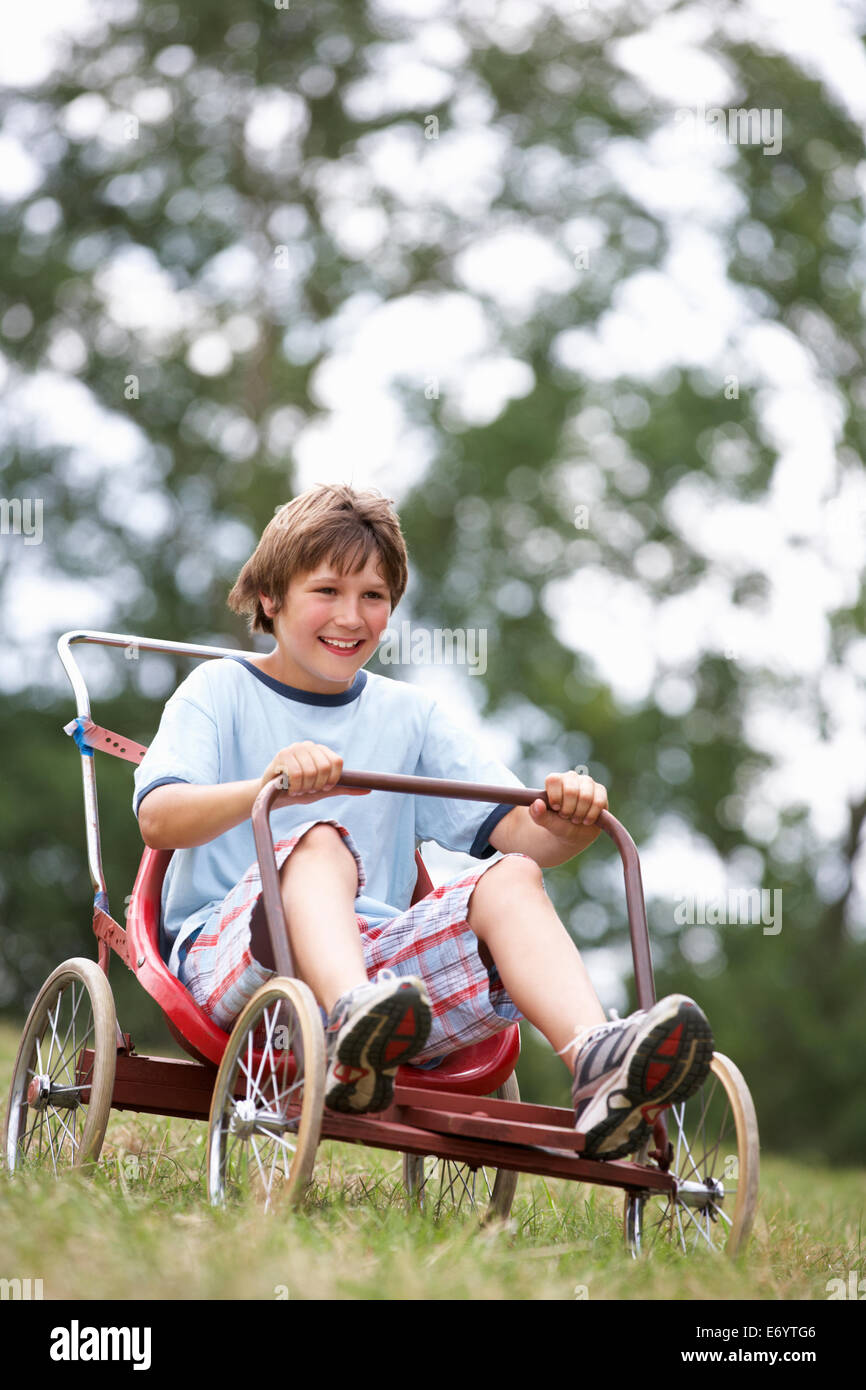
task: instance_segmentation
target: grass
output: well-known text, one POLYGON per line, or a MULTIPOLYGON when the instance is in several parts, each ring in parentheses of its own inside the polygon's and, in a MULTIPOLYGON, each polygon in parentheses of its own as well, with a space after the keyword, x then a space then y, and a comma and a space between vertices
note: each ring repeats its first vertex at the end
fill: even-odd
MULTIPOLYGON (((630 1258, 621 1237, 621 1193, 586 1185, 521 1176, 509 1223, 485 1230, 470 1214, 437 1219, 414 1208, 402 1187, 399 1155, 327 1142, 319 1147, 314 1183, 302 1208, 267 1214, 244 1206, 218 1211, 208 1206, 202 1174, 206 1144, 206 1124, 113 1112, 97 1172, 92 1177, 0 1174, 0 1278, 42 1278, 45 1299, 271 1299, 646 1300, 705 1299, 825 1300, 829 1278, 866 1275, 864 1248, 866 1171, 820 1168, 781 1157, 762 1155, 762 1193, 750 1247, 734 1262, 702 1252, 686 1257, 668 1249, 636 1262, 630 1258)), ((0 1029, 0 1082, 4 1110, 18 1035, 7 1026, 0 1029)))

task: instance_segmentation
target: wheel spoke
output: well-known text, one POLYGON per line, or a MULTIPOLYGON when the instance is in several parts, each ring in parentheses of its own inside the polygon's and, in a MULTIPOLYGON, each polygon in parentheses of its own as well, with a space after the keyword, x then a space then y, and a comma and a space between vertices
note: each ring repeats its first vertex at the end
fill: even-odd
POLYGON ((55 1153, 52 1132, 50 1124, 46 1124, 45 1128, 47 1132, 47 1136, 50 1149, 53 1169, 55 1176, 57 1175, 57 1158, 55 1153))
MULTIPOLYGON (((708 1174, 706 1161, 707 1157, 706 1144, 704 1146, 704 1152, 700 1160, 695 1160, 692 1153, 692 1145, 683 1125, 682 1135, 690 1167, 684 1173, 678 1164, 676 1171, 681 1181, 688 1181, 694 1175, 698 1181, 704 1181, 708 1174), (701 1164, 706 1171, 701 1171, 701 1164)), ((715 1148, 718 1149, 719 1140, 715 1148)))
MULTIPOLYGON (((705 1097, 701 1115, 694 1128, 695 1135, 705 1129, 705 1120, 710 1103, 715 1091, 715 1080, 713 1086, 705 1097)), ((691 1147, 685 1134, 684 1113, 684 1107, 682 1107, 681 1116, 681 1130, 691 1157, 691 1147)), ((691 1173, 681 1173, 679 1161, 677 1161, 677 1171, 683 1180, 687 1180, 691 1173)), ((689 1172, 697 1172, 696 1167, 689 1172)), ((703 1146, 706 1152, 706 1139, 703 1146)))
POLYGON ((283 1060, 278 1061, 272 1045, 274 1027, 278 1011, 275 1011, 273 1025, 269 1028, 265 1046, 262 1050, 257 1074, 253 1076, 254 1063, 253 1040, 254 1027, 250 1027, 247 1036, 247 1059, 238 1058, 238 1066, 246 1082, 246 1098, 260 1105, 267 1110, 278 1112, 289 1107, 288 1096, 303 1086, 303 1078, 298 1074, 293 1082, 279 1085, 277 1077, 281 1074, 285 1076, 288 1070, 288 1051, 283 1060), (262 1085, 262 1075, 267 1061, 271 1063, 264 1089, 262 1085), (273 1091, 273 1102, 267 1093, 268 1089, 273 1091))
POLYGON ((445 1197, 449 1195, 453 1197, 455 1184, 457 1180, 458 1173, 455 1165, 449 1160, 445 1160, 442 1165, 438 1206, 441 1207, 445 1197), (447 1188, 443 1193, 443 1187, 447 1176, 451 1175, 447 1188))
MULTIPOLYGON (((258 1071, 252 1082, 254 1092, 257 1096, 262 1094, 261 1089, 261 1079, 268 1055, 267 1022, 267 1010, 265 1010, 263 1016, 266 1032, 265 1045, 260 1051, 258 1071)), ((251 1027, 249 1034, 251 1050, 253 1045, 253 1031, 251 1027)))
POLYGON ((47 1064, 48 1068, 50 1068, 56 1037, 56 1024, 59 1013, 62 995, 58 997, 53 1016, 49 1008, 47 1016, 47 1021, 50 1027, 50 1043, 47 1064))
POLYGON ((678 1211, 683 1211, 688 1217, 695 1229, 695 1246, 692 1248, 696 1248, 698 1243, 698 1237, 702 1237, 707 1244, 709 1248, 714 1248, 709 1232, 704 1230, 700 1221, 691 1208, 683 1204, 678 1204, 678 1211))
MULTIPOLYGON (((467 1188, 467 1194, 469 1197, 471 1209, 473 1212, 477 1210, 476 1198, 477 1170, 469 1170, 469 1185, 467 1188)), ((466 1186, 466 1181, 464 1178, 464 1186, 466 1186)))
MULTIPOLYGON (((60 1050, 59 1065, 63 1065, 67 1042, 71 1033, 73 1040, 73 1056, 76 1050, 74 1041, 75 1035, 74 1029, 78 1010, 82 999, 87 992, 83 987, 76 1001, 75 992, 75 982, 73 981, 71 987, 72 1012, 60 1050)), ((58 1016, 63 996, 63 991, 58 999, 58 1016)))
POLYGON ((268 1200, 270 1200, 270 1195, 274 1185, 275 1172, 277 1165, 278 1158, 280 1157, 280 1149, 276 1144, 272 1144, 272 1154, 270 1166, 270 1173, 268 1183, 268 1200))
MULTIPOLYGON (((272 1076, 272 1085, 275 1093, 273 1098, 269 1097, 245 1068, 243 1061, 239 1059, 239 1069, 246 1079, 247 1083, 245 1099, 249 1100, 270 1114, 284 1113, 292 1102, 288 1099, 294 1092, 303 1087, 303 1078, 298 1078, 283 1089, 276 1089, 276 1078, 272 1076)), ((283 1064, 279 1063, 280 1069, 283 1070, 283 1064)))
POLYGON ((712 1176, 718 1152, 723 1142, 728 1136, 728 1123, 732 1117, 729 1109, 722 1124, 718 1140, 708 1149, 705 1141, 702 1155, 696 1162, 692 1157, 690 1149, 689 1155, 692 1165, 688 1171, 680 1175, 683 1181, 690 1180, 693 1175, 699 1180, 704 1180, 712 1176))
POLYGON ((41 1149, 42 1129, 44 1122, 44 1112, 40 1111, 36 1113, 36 1117, 30 1129, 25 1131, 18 1139, 18 1148, 23 1150, 25 1156, 29 1156, 29 1150, 33 1141, 34 1136, 39 1130, 39 1138, 37 1142, 37 1157, 41 1155, 41 1149))
POLYGON ((267 1189, 267 1184, 256 1141, 254 1135, 250 1135, 250 1147, 255 1159, 265 1189, 267 1189))
POLYGON ((52 1113, 57 1121, 64 1134, 60 1136, 57 1153, 58 1161, 61 1155, 64 1138, 69 1137, 74 1156, 76 1146, 75 1143, 74 1130, 71 1131, 62 1117, 55 1107, 51 1107, 52 1113))
POLYGON ((474 1182, 471 1190, 464 1176, 464 1170, 468 1170, 467 1166, 449 1160, 447 1164, 449 1170, 453 1170, 453 1176, 449 1185, 448 1192, 453 1193, 455 1183, 459 1180, 462 1190, 458 1189, 459 1194, 456 1199, 456 1210, 461 1211, 464 1195, 468 1196, 471 1209, 475 1211, 474 1182))
POLYGON ((37 1116, 32 1126, 19 1135, 18 1142, 19 1148, 24 1147, 25 1151, 36 1130, 42 1122, 42 1116, 41 1112, 37 1112, 37 1116))
MULTIPOLYGON (((288 1058, 289 1054, 288 1045, 278 1063, 276 1054, 272 1052, 272 1062, 270 1076, 270 1086, 273 1092, 273 1110, 278 1113, 282 1107, 282 1090, 279 1082, 280 1072, 284 1079, 288 1068, 288 1058)), ((279 1008, 274 1009, 274 1022, 276 1028, 276 1021, 279 1016, 279 1008)), ((269 1039, 269 1048, 273 1042, 273 1033, 269 1039)))
POLYGON ((681 1247, 684 1252, 687 1253, 687 1248, 682 1225, 681 1214, 682 1209, 681 1204, 677 1203, 675 1208, 675 1212, 678 1230, 679 1230, 680 1242, 681 1247))
POLYGON ((265 1129, 261 1129, 257 1131, 262 1137, 267 1139, 279 1146, 287 1153, 294 1153, 296 1150, 296 1145, 287 1140, 281 1135, 275 1134, 265 1129))

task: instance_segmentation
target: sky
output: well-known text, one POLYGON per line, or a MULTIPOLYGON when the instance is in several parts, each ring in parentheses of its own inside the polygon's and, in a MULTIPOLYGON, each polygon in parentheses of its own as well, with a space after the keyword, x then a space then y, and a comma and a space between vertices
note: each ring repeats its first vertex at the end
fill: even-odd
MULTIPOLYGON (((839 401, 810 349, 781 326, 759 321, 745 295, 725 279, 722 246, 734 208, 724 170, 733 152, 685 123, 638 148, 619 141, 611 156, 613 171, 670 228, 671 250, 664 265, 623 282, 611 308, 591 329, 564 331, 555 348, 563 364, 603 381, 626 374, 653 376, 668 363, 745 376, 762 391, 764 432, 779 454, 769 494, 752 506, 714 495, 709 478, 688 478, 667 497, 669 514, 713 564, 700 592, 652 604, 640 586, 591 565, 549 589, 546 601, 561 640, 587 658, 625 706, 642 703, 654 688, 663 708, 686 715, 695 694, 688 675, 698 649, 716 650, 756 671, 768 665, 801 681, 804 699, 781 707, 764 694, 747 711, 750 734, 775 760, 748 828, 768 840, 775 829, 773 810, 802 795, 803 767, 824 792, 813 816, 816 834, 839 834, 847 800, 866 792, 866 639, 855 649, 849 670, 826 672, 827 611, 852 599, 866 558, 866 471, 850 472, 840 489, 836 452, 842 419, 839 401), (771 582, 770 616, 730 607, 725 577, 758 567, 771 582), (817 684, 833 712, 833 738, 819 741, 806 697, 817 684)), ((423 477, 432 456, 432 441, 407 421, 392 388, 396 380, 433 381, 461 420, 487 422, 534 385, 529 367, 499 351, 477 295, 493 295, 505 315, 520 320, 541 290, 567 290, 577 272, 566 253, 530 229, 484 227, 505 152, 501 137, 484 128, 483 101, 466 94, 467 123, 457 152, 463 177, 454 179, 455 151, 432 148, 421 172, 397 134, 376 156, 406 201, 461 199, 478 232, 457 263, 458 291, 383 303, 357 295, 328 327, 329 352, 313 381, 314 397, 329 413, 303 430, 286 417, 300 488, 325 479, 378 487, 399 502, 423 477)), ((21 381, 0 354, 0 389, 6 383, 8 419, 37 422, 44 441, 75 445, 69 467, 103 474, 118 511, 130 511, 124 464, 137 460, 136 525, 158 536, 161 522, 156 473, 149 497, 142 441, 126 419, 105 416, 71 375, 82 348, 71 335, 55 345, 50 412, 45 412, 46 380, 21 381)), ((859 119, 866 119, 866 50, 857 35, 866 25, 864 6, 825 0, 819 14, 808 0, 745 0, 728 11, 738 37, 793 54, 859 119)), ((718 12, 693 6, 675 15, 659 0, 643 32, 619 43, 615 55, 659 100, 686 108, 737 103, 727 71, 703 45, 718 12)), ((431 102, 460 80, 462 42, 446 22, 454 0, 381 0, 378 9, 419 19, 416 39, 388 57, 376 80, 357 84, 349 98, 358 111, 398 109, 407 92, 428 91, 431 102)), ((60 37, 91 22, 90 0, 43 0, 4 21, 0 82, 24 90, 45 75, 60 37)), ((146 257, 132 257, 102 274, 101 291, 117 317, 146 337, 182 328, 198 311, 146 257)), ((663 896, 690 891, 680 866, 688 861, 693 882, 726 881, 712 849, 669 825, 642 853, 645 882, 663 896)), ((46 632, 108 621, 91 586, 63 584, 31 564, 13 582, 10 610, 26 595, 41 598, 46 632)), ((582 0, 462 0, 462 5, 518 52, 534 16, 552 9, 593 18, 582 0)), ((423 673, 449 708, 507 762, 517 749, 507 729, 481 726, 472 679, 434 668, 423 673)), ((350 182, 334 191, 335 225, 352 255, 381 255, 386 229, 350 182)), ((257 327, 239 308, 227 333, 202 333, 190 344, 190 365, 204 376, 221 373, 257 327)), ((22 143, 0 137, 0 197, 16 202, 37 186, 39 173, 22 143)), ((286 137, 300 117, 288 94, 272 94, 247 136, 265 159, 276 129, 286 137)), ((241 249, 214 270, 242 299, 251 268, 241 249)), ((105 118, 98 102, 83 100, 68 119, 83 137, 105 118)), ((222 547, 242 564, 252 539, 241 526, 222 537, 222 547)), ((634 558, 638 574, 656 577, 666 558, 650 547, 634 558)), ((599 449, 616 447, 615 421, 589 421, 599 449)), ((621 962, 607 955, 595 965, 615 993, 621 962)), ((16 658, 0 656, 0 689, 15 683, 16 658)), ((591 246, 597 228, 574 225, 571 239, 591 246)), ((45 639, 12 625, 11 636, 40 648, 45 639)), ((574 487, 591 506, 592 479, 582 474, 574 487)), ((158 92, 141 118, 160 120, 158 92)), ((861 855, 860 892, 866 902, 866 866, 861 855)), ((249 445, 237 426, 238 458, 249 445)), ((761 867, 745 855, 744 871, 761 867)))

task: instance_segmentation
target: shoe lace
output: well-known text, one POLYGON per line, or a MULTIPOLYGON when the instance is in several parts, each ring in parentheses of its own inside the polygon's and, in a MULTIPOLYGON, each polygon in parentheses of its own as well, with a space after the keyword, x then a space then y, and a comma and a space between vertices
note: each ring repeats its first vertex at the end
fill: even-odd
POLYGON ((601 1024, 587 1025, 580 1027, 570 1041, 561 1049, 555 1050, 556 1055, 563 1055, 578 1044, 584 1042, 589 1034, 594 1034, 599 1038, 603 1037, 620 1028, 625 1023, 635 1019, 645 1011, 638 1011, 624 1020, 619 1017, 617 1010, 609 1009, 610 1021, 601 1024))
POLYGON ((603 1030, 609 1031, 612 1024, 597 1024, 595 1025, 586 1025, 578 1029, 574 1036, 571 1039, 562 1049, 555 1050, 556 1055, 563 1055, 579 1043, 582 1042, 589 1033, 600 1032, 603 1030))

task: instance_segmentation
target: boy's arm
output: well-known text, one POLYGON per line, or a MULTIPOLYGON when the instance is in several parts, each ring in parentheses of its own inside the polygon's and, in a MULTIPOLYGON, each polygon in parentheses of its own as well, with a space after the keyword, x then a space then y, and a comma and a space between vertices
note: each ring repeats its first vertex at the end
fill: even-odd
POLYGON ((489 837, 489 844, 502 853, 520 852, 531 858, 543 868, 556 866, 567 861, 592 844, 601 832, 595 824, 600 813, 608 807, 606 788, 587 776, 571 772, 563 774, 550 774, 545 781, 545 789, 551 810, 539 799, 529 807, 515 807, 495 826, 489 837))
POLYGON ((155 849, 184 849, 204 845, 251 817, 253 805, 260 790, 276 776, 285 773, 288 779, 288 791, 299 804, 310 804, 329 795, 369 795, 367 791, 342 789, 334 791, 342 771, 342 758, 324 746, 305 741, 280 750, 260 777, 237 782, 209 785, 179 781, 156 786, 144 796, 139 804, 139 827, 146 846, 155 849))
POLYGON ((141 801, 138 814, 139 826, 145 844, 152 849, 184 849, 203 845, 250 818, 253 804, 260 788, 259 779, 208 786, 183 782, 165 784, 154 788, 141 801))

